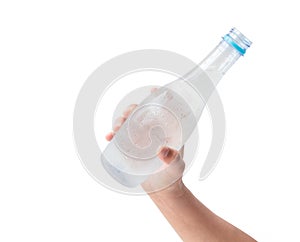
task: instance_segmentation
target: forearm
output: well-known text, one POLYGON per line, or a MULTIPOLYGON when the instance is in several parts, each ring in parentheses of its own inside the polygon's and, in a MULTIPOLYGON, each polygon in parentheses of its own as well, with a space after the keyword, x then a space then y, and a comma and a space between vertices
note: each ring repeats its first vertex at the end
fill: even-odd
POLYGON ((201 203, 184 185, 180 180, 176 185, 166 190, 150 194, 149 195, 153 201, 157 206, 172 226, 182 239, 184 242, 218 241, 226 241, 230 242, 235 241, 251 242, 256 241, 240 230, 219 217, 212 212, 201 203))

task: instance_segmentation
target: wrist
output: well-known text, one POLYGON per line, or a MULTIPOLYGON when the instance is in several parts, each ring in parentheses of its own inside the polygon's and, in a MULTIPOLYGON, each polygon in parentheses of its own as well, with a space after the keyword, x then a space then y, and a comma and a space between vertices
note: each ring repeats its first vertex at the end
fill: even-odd
POLYGON ((181 178, 179 179, 169 186, 161 190, 149 193, 147 194, 152 198, 157 197, 170 198, 177 198, 182 196, 186 193, 187 189, 183 182, 181 178))

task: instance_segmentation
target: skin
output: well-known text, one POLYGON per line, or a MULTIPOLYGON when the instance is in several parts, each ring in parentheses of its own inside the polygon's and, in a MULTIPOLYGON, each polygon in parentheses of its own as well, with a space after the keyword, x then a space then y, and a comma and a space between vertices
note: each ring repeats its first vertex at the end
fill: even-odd
MULTIPOLYGON (((149 196, 159 209, 183 241, 188 242, 234 242, 240 241, 245 242, 253 242, 255 240, 242 231, 216 215, 200 202, 183 183, 182 178, 184 167, 184 163, 182 159, 183 155, 183 149, 179 151, 174 150, 167 147, 162 147, 158 152, 158 157, 164 162, 165 166, 163 170, 152 177, 150 176, 142 185, 143 189, 147 192, 149 196)), ((124 111, 122 116, 116 120, 112 131, 106 135, 106 140, 111 141, 115 134, 126 120, 130 114, 137 106, 136 104, 132 104, 124 111)))

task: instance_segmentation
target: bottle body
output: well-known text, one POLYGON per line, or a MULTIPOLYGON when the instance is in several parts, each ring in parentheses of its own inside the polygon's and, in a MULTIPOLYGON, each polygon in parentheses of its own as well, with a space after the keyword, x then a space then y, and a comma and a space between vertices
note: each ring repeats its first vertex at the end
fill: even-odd
POLYGON ((244 52, 247 46, 251 44, 242 34, 233 28, 230 33, 224 37, 223 41, 194 69, 192 70, 183 77, 160 88, 144 99, 128 118, 104 151, 101 158, 103 165, 110 175, 122 184, 129 187, 133 187, 138 185, 145 180, 150 175, 156 172, 163 165, 161 160, 157 156, 159 149, 163 146, 167 146, 173 149, 179 150, 184 144, 192 133, 195 128, 208 99, 214 90, 215 86, 226 72, 244 52))
POLYGON ((198 119, 195 115, 196 105, 197 100, 201 101, 200 96, 194 91, 197 98, 191 99, 194 103, 193 110, 186 98, 193 88, 185 80, 178 80, 160 88, 149 96, 137 107, 115 135, 113 140, 109 143, 102 155, 102 162, 107 171, 118 181, 122 184, 129 187, 133 187, 139 184, 156 171, 164 164, 156 155, 161 147, 166 146, 176 150, 180 150, 196 126, 201 113, 198 113, 198 119), (178 91, 180 87, 181 92, 178 91))

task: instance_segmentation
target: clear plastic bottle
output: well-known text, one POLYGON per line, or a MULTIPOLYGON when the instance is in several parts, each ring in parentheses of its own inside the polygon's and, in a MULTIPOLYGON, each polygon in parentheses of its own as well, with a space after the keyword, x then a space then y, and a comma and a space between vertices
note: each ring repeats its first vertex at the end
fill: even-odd
POLYGON ((162 87, 144 99, 133 112, 123 125, 103 152, 101 159, 103 165, 107 172, 120 183, 128 187, 135 187, 148 178, 148 176, 156 171, 162 166, 162 162, 157 156, 157 152, 163 145, 178 150, 182 147, 193 131, 196 126, 205 105, 209 97, 222 77, 227 71, 237 60, 241 56, 245 54, 246 50, 252 43, 234 27, 200 64, 183 77, 168 84, 162 87))

